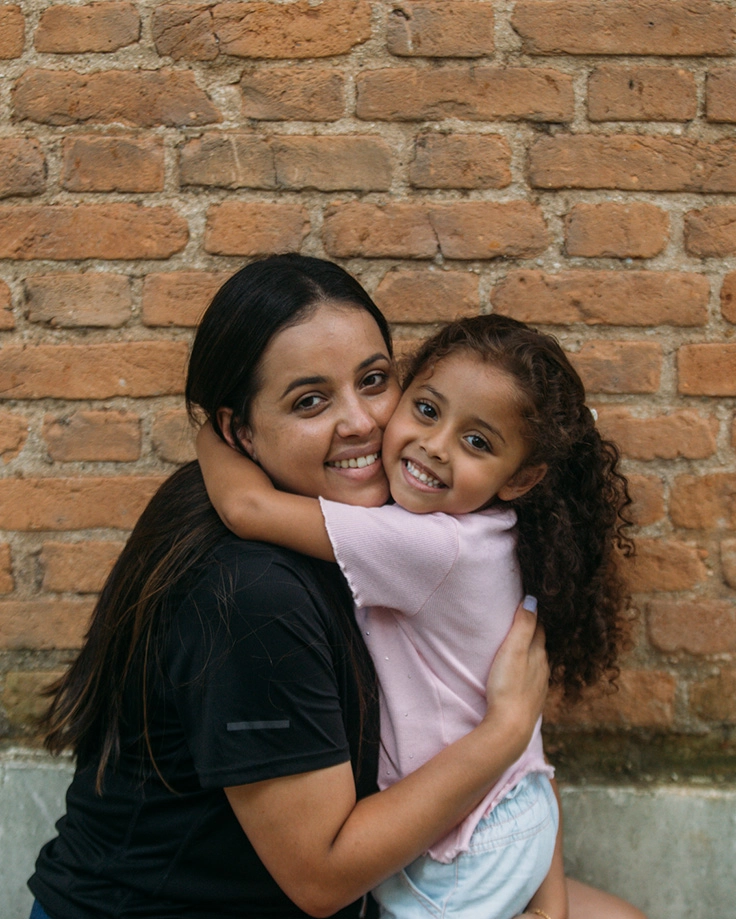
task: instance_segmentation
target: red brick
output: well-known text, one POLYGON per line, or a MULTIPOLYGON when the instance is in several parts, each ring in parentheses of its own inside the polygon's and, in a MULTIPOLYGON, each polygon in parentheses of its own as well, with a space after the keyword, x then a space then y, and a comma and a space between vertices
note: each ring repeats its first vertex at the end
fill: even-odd
POLYGON ((115 477, 38 478, 0 479, 0 507, 5 528, 9 530, 28 531, 57 531, 102 528, 131 529, 154 493, 165 479, 159 476, 119 476, 115 477))
POLYGON ((25 279, 26 315, 31 322, 47 323, 53 327, 106 327, 119 328, 127 322, 131 315, 132 299, 129 279, 122 275, 91 271, 83 274, 70 273, 32 276, 25 279))
POLYGON ((736 529, 736 473, 724 472, 707 474, 702 476, 684 475, 676 477, 672 488, 670 500, 670 516, 674 525, 689 529, 736 529))
POLYGON ((291 59, 317 58, 345 54, 371 37, 371 6, 368 0, 325 0, 316 6, 305 0, 281 4, 269 2, 253 2, 241 2, 217 3, 213 8, 213 21, 221 53, 239 57, 270 59, 286 58, 291 59))
POLYGON ((211 4, 177 3, 161 3, 153 10, 152 25, 153 37, 157 53, 162 56, 169 56, 175 60, 185 59, 194 60, 214 60, 219 54, 218 40, 214 28, 211 4))
POLYGON ((221 115, 209 100, 205 92, 196 85, 194 72, 169 70, 149 71, 127 71, 119 70, 86 74, 73 72, 28 69, 17 82, 12 94, 15 119, 54 125, 121 123, 141 127, 162 125, 179 127, 203 125, 221 121, 221 115))
POLYGON ((438 252, 439 246, 427 207, 418 203, 392 203, 385 206, 379 206, 355 201, 326 208, 322 233, 325 249, 329 255, 341 257, 365 256, 371 257, 432 258, 438 252))
POLYGON ((313 188, 324 191, 353 190, 366 192, 388 190, 392 184, 391 151, 387 143, 381 138, 366 136, 345 136, 309 137, 286 136, 271 139, 279 188, 292 189, 313 188))
POLYGON ((100 204, 31 206, 0 206, 0 258, 73 260, 91 258, 114 259, 164 259, 183 249, 188 241, 188 223, 170 207, 143 207, 133 203, 108 202, 100 204))
POLYGON ((580 374, 588 392, 613 393, 653 393, 659 390, 662 361, 662 351, 658 344, 646 342, 612 341, 592 341, 584 343, 578 352, 569 354, 570 359, 580 374))
POLYGON ((148 274, 143 282, 141 318, 145 326, 162 327, 177 326, 192 327, 196 326, 213 297, 222 285, 231 275, 230 271, 213 272, 197 271, 174 271, 176 272, 148 274))
POLYGON ((6 543, 0 543, 0 594, 6 594, 12 592, 14 588, 14 582, 10 546, 6 543))
POLYGON ((732 123, 736 122, 736 71, 732 68, 720 70, 711 70, 706 76, 706 118, 710 121, 717 122, 732 123))
POLYGON ((562 53, 573 54, 691 56, 710 55, 729 55, 733 53, 736 24, 733 12, 723 4, 706 0, 608 0, 604 4, 598 0, 522 0, 515 5, 511 20, 512 26, 522 39, 522 48, 525 53, 536 54, 562 53))
POLYGON ((632 414, 627 408, 609 407, 600 407, 598 426, 604 436, 616 442, 627 457, 648 461, 659 459, 669 460, 681 457, 689 459, 702 459, 712 456, 717 449, 718 419, 712 416, 706 418, 694 411, 676 411, 666 415, 638 417, 632 414))
POLYGON ((507 139, 497 135, 421 134, 415 142, 415 158, 410 167, 409 179, 413 186, 419 188, 504 188, 511 183, 511 152, 507 139))
POLYGON ((736 344, 703 343, 680 346, 677 354, 678 392, 687 395, 736 396, 736 344))
POLYGON ((371 34, 371 8, 367 0, 326 0, 316 6, 304 0, 285 4, 276 4, 268 2, 232 2, 218 3, 208 7, 193 4, 165 3, 156 9, 153 19, 153 31, 157 53, 178 59, 183 58, 202 60, 215 59, 217 46, 222 54, 259 59, 328 57, 346 53, 369 38, 371 34))
POLYGON ((215 254, 226 255, 260 256, 280 252, 295 251, 299 249, 310 228, 308 213, 300 204, 277 204, 261 202, 226 201, 208 208, 204 247, 205 251, 215 254))
POLYGON ((46 185, 46 162, 39 143, 35 139, 6 137, 0 139, 0 198, 15 196, 31 196, 42 192, 46 185))
POLYGON ((736 141, 730 138, 709 143, 695 139, 626 134, 622 135, 563 135, 542 138, 534 143, 530 150, 529 180, 532 186, 542 188, 594 188, 648 191, 682 191, 708 193, 736 191, 736 141))
POLYGON ((86 539, 81 542, 44 542, 40 557, 43 573, 43 589, 50 592, 96 593, 101 590, 108 575, 123 548, 124 543, 119 541, 98 541, 86 539))
POLYGON ((2 698, 2 705, 5 710, 9 724, 27 730, 35 730, 39 719, 48 707, 49 700, 44 694, 44 690, 63 675, 63 671, 9 671, 6 675, 2 698))
POLYGON ((410 121, 432 121, 448 118, 459 118, 465 121, 520 120, 567 122, 574 117, 574 102, 572 78, 565 73, 547 68, 465 66, 426 69, 404 68, 379 69, 361 73, 356 80, 357 95, 356 112, 359 118, 367 120, 410 121))
POLYGON ((530 323, 566 325, 577 321, 591 325, 657 326, 668 325, 685 327, 706 325, 710 283, 706 277, 698 274, 672 272, 571 270, 552 275, 539 270, 511 271, 491 295, 494 309, 530 323))
POLYGON ((37 52, 68 53, 112 52, 138 41, 140 33, 140 18, 133 4, 125 2, 93 2, 82 6, 58 4, 46 9, 42 12, 34 38, 34 44, 37 52))
POLYGON ((335 121, 342 117, 345 111, 345 77, 336 70, 318 70, 310 68, 289 67, 273 69, 252 69, 243 72, 240 84, 243 100, 242 114, 246 118, 269 121, 335 121))
POLYGON ((696 655, 720 654, 736 651, 736 606, 732 600, 690 600, 684 601, 660 600, 651 602, 648 606, 647 616, 649 639, 658 650, 668 653, 682 651, 696 655))
POLYGON ((694 685, 691 691, 690 697, 692 710, 703 719, 712 722, 720 722, 730 724, 736 724, 736 668, 730 668, 724 667, 720 673, 694 685))
POLYGON ((18 456, 27 439, 29 427, 28 419, 23 416, 6 412, 0 412, 0 457, 5 463, 18 456))
POLYGON ((168 462, 180 464, 196 458, 194 443, 196 433, 185 410, 176 409, 159 413, 154 420, 152 430, 152 443, 157 456, 168 462))
POLYGON ((673 540, 637 538, 636 543, 636 556, 623 560, 622 571, 630 590, 634 592, 673 591, 691 590, 706 580, 708 573, 697 547, 673 540))
POLYGON ((590 121, 665 121, 684 122, 695 118, 697 114, 697 93, 694 75, 688 71, 671 67, 635 67, 603 66, 595 69, 588 81, 588 116, 590 121))
POLYGON ((182 185, 200 185, 230 188, 264 188, 299 189, 312 187, 327 191, 353 189, 360 191, 387 190, 391 183, 391 150, 383 139, 366 136, 289 136, 265 138, 248 135, 209 135, 191 141, 183 148, 180 163, 182 185))
POLYGON ((5 4, 0 7, 0 59, 11 59, 20 57, 23 53, 25 41, 25 20, 20 6, 15 4, 5 4))
POLYGON ((188 353, 187 343, 183 341, 139 341, 81 345, 25 345, 10 344, 3 347, 0 365, 0 399, 19 399, 59 398, 66 399, 103 399, 117 396, 144 397, 183 392, 184 374, 188 353))
POLYGON ((440 251, 447 259, 487 259, 501 256, 528 257, 542 253, 549 243, 546 225, 538 208, 525 202, 500 203, 467 201, 450 203, 399 203, 379 206, 357 202, 334 206, 326 211, 323 235, 326 250, 333 256, 398 257, 430 258, 440 251))
POLYGON ((390 53, 398 56, 449 57, 480 57, 491 53, 494 49, 494 13, 491 3, 480 3, 475 0, 453 0, 452 4, 441 0, 423 0, 423 2, 402 2, 393 4, 387 27, 387 47, 390 53))
POLYGON ((736 588, 736 539, 725 539, 720 542, 720 555, 724 581, 730 588, 736 588))
POLYGON ((725 205, 704 208, 698 211, 690 211, 685 216, 685 248, 688 253, 697 257, 725 257, 736 254, 736 207, 725 205))
POLYGON ((573 724, 587 727, 660 728, 671 727, 674 717, 676 679, 665 671, 622 670, 618 682, 618 691, 612 691, 604 685, 590 690, 579 704, 571 708, 564 708, 556 698, 551 698, 543 716, 548 723, 573 724))
POLYGON ((12 297, 10 289, 6 283, 0 280, 0 330, 7 330, 15 328, 15 318, 13 312, 12 297))
POLYGON ((64 416, 45 416, 42 435, 51 458, 56 462, 87 461, 119 462, 134 461, 140 457, 141 447, 140 417, 136 414, 126 411, 105 410, 101 411, 80 411, 64 416))
POLYGON ((631 474, 627 475, 630 493, 633 503, 625 512, 636 526, 644 527, 663 519, 665 513, 664 498, 664 488, 662 480, 658 477, 631 474))
POLYGON ((118 192, 152 192, 164 190, 164 151, 162 142, 158 139, 122 137, 77 137, 63 140, 63 163, 60 181, 63 187, 71 191, 118 192))
POLYGON ((180 181, 183 186, 204 186, 230 188, 277 188, 276 170, 272 148, 266 137, 242 134, 208 134, 188 141, 182 148, 179 159, 180 181))
POLYGON ((597 204, 579 204, 574 206, 566 217, 565 226, 567 254, 572 256, 626 258, 651 258, 661 253, 667 244, 669 232, 669 219, 667 213, 654 205, 641 202, 630 204, 619 204, 608 202, 597 204))
POLYGON ((732 323, 736 324, 736 272, 730 272, 724 278, 720 293, 721 313, 723 318, 732 323))
POLYGON ((12 651, 29 650, 77 649, 81 646, 93 609, 93 600, 74 601, 66 600, 0 600, 0 649, 12 651))
POLYGON ((476 314, 480 311, 479 279, 476 273, 453 271, 445 271, 429 268, 416 271, 401 269, 393 269, 384 276, 375 293, 375 301, 389 321, 399 323, 433 323, 476 314))

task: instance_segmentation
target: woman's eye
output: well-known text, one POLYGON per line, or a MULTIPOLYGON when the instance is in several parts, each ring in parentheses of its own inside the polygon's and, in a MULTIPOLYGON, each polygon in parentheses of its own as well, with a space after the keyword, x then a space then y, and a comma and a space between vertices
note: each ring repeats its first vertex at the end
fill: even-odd
POLYGON ((387 384, 388 378, 387 372, 375 370, 377 371, 372 371, 364 377, 362 383, 363 387, 370 389, 378 389, 383 387, 387 384))
POLYGON ((437 415, 435 408, 428 402, 419 401, 415 403, 418 413, 422 416, 428 419, 435 419, 437 415))
POLYGON ((319 408, 324 401, 324 397, 318 394, 309 394, 302 397, 295 403, 294 408, 297 411, 307 412, 319 408))
POLYGON ((471 434, 466 437, 466 442, 474 449, 487 452, 491 452, 491 447, 487 440, 481 436, 476 434, 471 434))

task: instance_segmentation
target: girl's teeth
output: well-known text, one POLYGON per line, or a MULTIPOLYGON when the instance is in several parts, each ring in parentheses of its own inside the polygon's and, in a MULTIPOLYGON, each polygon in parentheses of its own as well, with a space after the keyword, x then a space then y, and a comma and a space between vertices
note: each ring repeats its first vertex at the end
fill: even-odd
POLYGON ((425 473, 421 471, 409 461, 407 461, 407 468, 411 475, 413 476, 423 483, 436 488, 441 487, 442 483, 438 480, 425 474, 425 473))
POLYGON ((378 458, 379 453, 373 453, 365 456, 338 461, 327 464, 337 468, 362 468, 374 464, 378 458))

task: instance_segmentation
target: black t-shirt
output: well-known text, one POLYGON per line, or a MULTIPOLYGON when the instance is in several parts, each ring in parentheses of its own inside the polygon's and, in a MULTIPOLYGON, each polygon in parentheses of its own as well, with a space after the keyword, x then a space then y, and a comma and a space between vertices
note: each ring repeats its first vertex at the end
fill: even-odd
MULTIPOLYGON (((375 791, 377 716, 374 705, 359 753, 360 716, 355 671, 344 629, 354 630, 351 614, 339 621, 333 610, 336 597, 349 611, 350 597, 336 567, 264 544, 243 542, 227 535, 218 546, 205 570, 182 587, 171 601, 166 649, 159 659, 145 664, 149 687, 145 714, 155 763, 142 754, 140 740, 144 714, 134 678, 127 693, 122 754, 115 768, 106 770, 103 795, 95 795, 96 757, 80 762, 67 795, 67 814, 57 823, 58 836, 43 848, 28 886, 53 919, 99 919, 116 917, 158 919, 233 917, 302 917, 306 915, 283 894, 258 858, 228 804, 223 788, 352 762, 359 798, 375 791)), ((342 917, 357 917, 359 903, 336 914, 342 917)))

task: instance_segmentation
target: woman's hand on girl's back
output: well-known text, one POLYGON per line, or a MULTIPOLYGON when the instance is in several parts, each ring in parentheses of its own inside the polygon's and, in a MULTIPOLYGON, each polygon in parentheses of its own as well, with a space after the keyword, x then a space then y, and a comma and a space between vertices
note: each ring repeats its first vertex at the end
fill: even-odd
MULTIPOLYGON (((493 662, 487 682, 487 711, 484 721, 498 726, 502 719, 508 723, 510 730, 519 730, 519 756, 528 743, 537 720, 542 712, 547 693, 550 671, 546 652, 544 631, 537 619, 536 613, 520 604, 516 611, 512 626, 493 662)), ((527 606, 536 605, 525 600, 527 606)))

